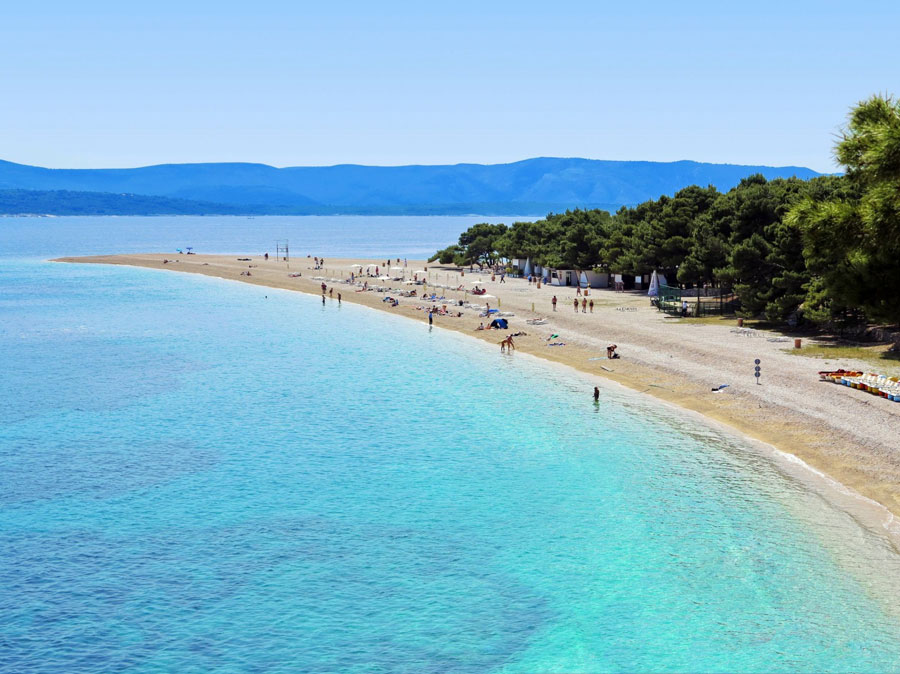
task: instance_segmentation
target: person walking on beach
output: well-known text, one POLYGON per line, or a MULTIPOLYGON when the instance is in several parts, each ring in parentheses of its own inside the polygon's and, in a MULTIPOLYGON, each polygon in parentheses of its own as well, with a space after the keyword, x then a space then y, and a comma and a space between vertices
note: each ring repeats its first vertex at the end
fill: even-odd
POLYGON ((498 282, 502 283, 500 284, 505 283, 505 274, 501 274, 500 277, 500 281, 498 282))
POLYGON ((557 312, 557 297, 554 295, 552 299, 552 305, 554 313, 556 310, 557 312))
POLYGON ((324 295, 327 291, 327 286, 324 282, 322 283, 321 284, 322 294, 324 295))
POLYGON ((582 294, 581 290, 580 285, 578 285, 576 291, 576 296, 581 296, 582 294))
POLYGON ((587 313, 587 300, 586 298, 582 298, 582 303, 581 301, 582 307, 582 313, 587 313))
POLYGON ((574 298, 574 309, 575 313, 577 313, 579 304, 577 297, 575 300, 574 298))
POLYGON ((589 302, 589 307, 591 315, 593 313, 594 303, 593 299, 592 298, 589 302))

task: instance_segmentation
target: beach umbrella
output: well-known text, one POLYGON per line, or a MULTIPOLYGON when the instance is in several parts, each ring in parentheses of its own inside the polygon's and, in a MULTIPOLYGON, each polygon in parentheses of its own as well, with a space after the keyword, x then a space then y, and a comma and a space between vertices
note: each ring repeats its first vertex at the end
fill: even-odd
POLYGON ((404 268, 402 267, 398 267, 394 266, 396 267, 392 267, 391 266, 390 271, 404 272, 404 268))
POLYGON ((352 269, 361 269, 364 267, 360 264, 354 264, 349 266, 352 269))
POLYGON ((470 281, 470 284, 475 285, 483 285, 484 283, 484 281, 478 280, 474 281, 470 281))

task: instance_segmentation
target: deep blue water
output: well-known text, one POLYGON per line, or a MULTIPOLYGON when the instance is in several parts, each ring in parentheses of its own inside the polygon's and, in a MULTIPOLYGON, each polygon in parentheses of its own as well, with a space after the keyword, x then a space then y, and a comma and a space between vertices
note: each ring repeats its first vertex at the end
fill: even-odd
MULTIPOLYGON (((439 672, 758 671, 897 671, 900 654, 900 623, 894 610, 899 565, 890 547, 777 468, 764 453, 637 394, 610 388, 595 408, 589 379, 422 324, 301 294, 153 270, 45 263, 27 251, 0 264, 0 672, 180 671, 439 672)), ((98 237, 110 223, 71 222, 85 240, 98 237)), ((140 239, 133 249, 162 249, 159 241, 140 239)), ((0 242, 25 236, 1 231, 0 242)), ((414 253, 374 249, 370 255, 414 253)))

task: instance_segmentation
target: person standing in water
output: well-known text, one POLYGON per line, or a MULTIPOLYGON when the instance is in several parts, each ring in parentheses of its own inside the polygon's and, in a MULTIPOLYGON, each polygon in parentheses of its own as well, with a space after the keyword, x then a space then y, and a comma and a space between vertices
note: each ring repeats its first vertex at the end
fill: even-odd
POLYGON ((338 294, 338 300, 340 306, 342 298, 340 291, 338 294))
POLYGON ((595 402, 599 402, 600 393, 599 389, 596 385, 594 388, 593 397, 595 402))
POLYGON ((554 313, 557 309, 557 297, 554 295, 551 301, 552 301, 552 305, 554 313))

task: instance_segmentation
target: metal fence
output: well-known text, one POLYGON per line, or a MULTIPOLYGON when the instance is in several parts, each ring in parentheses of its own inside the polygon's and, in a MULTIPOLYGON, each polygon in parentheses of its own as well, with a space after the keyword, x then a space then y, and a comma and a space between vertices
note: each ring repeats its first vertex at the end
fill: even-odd
POLYGON ((695 297, 686 297, 681 289, 665 285, 660 285, 659 292, 655 302, 658 309, 668 314, 687 317, 698 317, 733 314, 737 308, 738 302, 737 297, 732 293, 722 294, 710 297, 699 296, 695 297))

